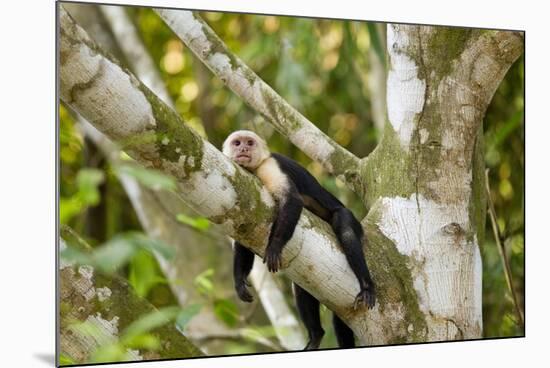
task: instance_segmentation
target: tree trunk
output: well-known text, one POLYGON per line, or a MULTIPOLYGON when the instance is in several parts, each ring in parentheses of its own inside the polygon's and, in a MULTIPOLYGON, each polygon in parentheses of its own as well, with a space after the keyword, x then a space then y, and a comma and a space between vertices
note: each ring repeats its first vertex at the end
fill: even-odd
POLYGON ((365 161, 364 172, 367 190, 365 201, 370 208, 367 220, 368 226, 376 232, 376 238, 392 250, 392 255, 400 259, 401 269, 397 274, 412 292, 395 295, 390 283, 380 282, 379 289, 386 299, 385 307, 377 309, 367 318, 365 341, 378 344, 406 341, 434 341, 478 338, 482 337, 482 269, 478 241, 483 238, 486 205, 484 193, 482 119, 493 94, 508 68, 521 52, 521 37, 507 32, 497 32, 401 25, 388 25, 387 45, 391 64, 387 84, 388 117, 382 142, 365 161))

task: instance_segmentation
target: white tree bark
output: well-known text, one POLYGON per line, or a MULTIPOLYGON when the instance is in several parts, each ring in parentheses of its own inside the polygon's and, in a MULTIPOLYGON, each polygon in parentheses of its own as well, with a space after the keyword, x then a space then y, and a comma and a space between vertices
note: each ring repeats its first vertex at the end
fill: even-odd
POLYGON ((282 293, 273 276, 269 272, 262 260, 256 257, 250 276, 251 281, 253 286, 256 290, 266 313, 274 328, 279 341, 284 348, 288 350, 300 350, 304 348, 306 344, 306 339, 294 314, 290 309, 282 293))
POLYGON ((120 48, 131 65, 133 70, 143 83, 147 86, 161 99, 173 109, 174 105, 151 57, 143 44, 135 27, 125 12, 125 8, 121 6, 103 5, 98 5, 109 24, 117 43, 120 48))

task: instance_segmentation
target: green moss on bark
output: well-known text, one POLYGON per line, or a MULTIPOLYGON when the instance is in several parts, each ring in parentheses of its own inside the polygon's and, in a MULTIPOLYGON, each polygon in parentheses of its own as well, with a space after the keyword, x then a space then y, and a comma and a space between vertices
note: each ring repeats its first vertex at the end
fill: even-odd
POLYGON ((428 329, 424 314, 420 309, 418 302, 418 297, 414 288, 412 276, 410 270, 410 258, 400 253, 393 242, 382 234, 377 225, 381 216, 380 207, 375 205, 369 213, 366 224, 366 231, 369 243, 377 245, 365 249, 366 258, 374 280, 377 286, 377 295, 380 311, 383 315, 388 309, 400 305, 404 306, 401 310, 405 315, 403 319, 398 321, 399 327, 392 326, 390 332, 390 325, 382 328, 387 331, 386 335, 391 337, 389 343, 416 342, 426 341, 428 329))
POLYGON ((483 126, 480 125, 476 137, 472 160, 472 192, 469 201, 469 215, 470 223, 474 224, 477 236, 478 244, 482 244, 485 238, 485 229, 487 206, 487 196, 485 188, 485 171, 483 126))
POLYGON ((411 177, 416 167, 411 159, 411 155, 402 148, 399 138, 391 125, 387 121, 386 124, 383 139, 377 147, 368 157, 361 169, 364 184, 362 195, 366 202, 368 208, 379 198, 386 196, 391 197, 395 196, 408 197, 415 192, 415 187, 414 182, 411 177))
MULTIPOLYGON (((147 314, 155 311, 155 307, 145 300, 139 297, 128 283, 116 275, 106 275, 100 273, 88 266, 91 273, 89 280, 83 280, 84 276, 77 271, 77 266, 69 266, 59 270, 60 298, 60 326, 62 353, 70 357, 79 364, 87 363, 90 356, 89 346, 83 345, 73 335, 71 328, 73 324, 86 321, 89 316, 98 316, 107 321, 115 321, 117 329, 120 333, 134 321, 147 314), (98 288, 108 288, 111 293, 106 297, 100 299, 97 294, 98 288), (90 288, 82 289, 89 284, 90 288), (63 347, 69 348, 64 352, 63 347)), ((204 354, 178 331, 173 323, 168 323, 151 331, 161 342, 159 349, 152 350, 140 349, 140 354, 145 359, 156 359, 181 358, 201 356, 204 354)), ((80 249, 89 249, 89 246, 76 234, 67 228, 61 231, 67 236, 66 243, 71 244, 77 244, 80 249)))
MULTIPOLYGON (((186 175, 199 170, 202 168, 202 163, 204 144, 202 139, 199 134, 193 131, 190 127, 186 126, 184 122, 175 111, 168 106, 146 87, 140 83, 139 88, 144 94, 151 106, 156 123, 154 131, 154 141, 157 152, 162 159, 182 165, 186 175), (187 159, 181 160, 183 154, 187 159)), ((128 148, 140 150, 135 144, 128 148)), ((153 140, 153 137, 148 137, 148 141, 153 140)), ((151 134, 150 130, 147 134, 151 134)))
MULTIPOLYGON (((151 304, 137 296, 131 286, 117 277, 111 277, 97 273, 94 276, 96 288, 103 287, 108 287, 112 293, 108 299, 101 301, 96 297, 94 299, 96 306, 96 310, 101 311, 102 318, 108 320, 118 316, 119 331, 123 331, 128 326, 138 318, 154 311, 155 309, 151 304)), ((175 358, 193 357, 205 355, 201 351, 185 338, 175 327, 174 323, 167 323, 151 331, 151 333, 161 341, 160 349, 156 351, 143 351, 144 359, 175 358)))
POLYGON ((246 237, 251 237, 255 234, 258 222, 268 224, 270 224, 275 214, 274 208, 268 206, 261 198, 261 181, 251 174, 249 174, 242 169, 238 169, 234 176, 228 178, 232 185, 245 195, 238 196, 235 213, 229 213, 228 218, 239 224, 238 229, 239 233, 246 237), (249 221, 252 217, 255 221, 249 221))
POLYGON ((427 53, 424 57, 426 70, 430 70, 430 73, 435 72, 436 79, 439 80, 448 75, 451 71, 453 61, 458 58, 465 48, 468 41, 472 36, 475 31, 467 28, 444 27, 439 27, 432 33, 427 45, 427 53))
POLYGON ((415 182, 415 191, 422 194, 426 198, 436 201, 440 200, 430 187, 429 183, 437 181, 440 174, 436 171, 440 166, 441 162, 442 138, 442 128, 443 124, 440 112, 440 105, 433 100, 424 104, 423 109, 418 118, 417 126, 412 135, 410 149, 411 159, 414 163, 414 168, 411 172, 411 176, 415 182))
POLYGON ((270 90, 262 87, 261 89, 262 99, 266 106, 267 110, 264 115, 265 118, 273 123, 278 127, 284 129, 286 135, 289 135, 301 128, 299 121, 300 117, 298 112, 293 108, 287 104, 279 100, 277 95, 270 90))

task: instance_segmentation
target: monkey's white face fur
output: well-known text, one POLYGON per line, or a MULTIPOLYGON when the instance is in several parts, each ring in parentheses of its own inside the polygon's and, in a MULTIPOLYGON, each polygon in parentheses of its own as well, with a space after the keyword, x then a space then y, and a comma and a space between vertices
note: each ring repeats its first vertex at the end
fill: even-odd
POLYGON ((254 132, 246 130, 240 130, 234 132, 227 137, 223 144, 223 153, 239 165, 250 170, 254 170, 265 160, 271 156, 266 142, 254 132))

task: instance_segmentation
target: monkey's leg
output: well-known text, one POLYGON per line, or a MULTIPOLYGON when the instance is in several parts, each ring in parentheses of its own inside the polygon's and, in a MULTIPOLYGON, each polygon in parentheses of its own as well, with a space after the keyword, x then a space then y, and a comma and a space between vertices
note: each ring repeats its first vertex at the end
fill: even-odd
POLYGON ((247 291, 247 286, 251 285, 247 282, 247 278, 253 266, 254 258, 254 253, 237 241, 234 241, 233 275, 234 277, 235 289, 240 299, 245 302, 252 302, 253 298, 251 294, 247 291))
POLYGON ((339 347, 344 348, 350 348, 355 347, 355 343, 353 331, 333 312, 333 321, 332 319, 335 334, 338 342, 339 347))
POLYGON ((270 272, 277 272, 281 266, 281 253, 283 248, 293 235, 295 229, 301 214, 303 207, 303 202, 294 185, 292 185, 287 196, 282 203, 279 204, 279 208, 276 219, 273 223, 269 237, 269 241, 266 250, 264 260, 270 272))
POLYGON ((370 275, 364 256, 362 244, 363 233, 361 225, 347 208, 342 207, 333 212, 331 220, 331 225, 338 239, 341 244, 347 260, 351 268, 358 280, 361 289, 355 300, 355 307, 361 303, 365 304, 368 308, 372 308, 375 303, 375 287, 370 275))
POLYGON ((304 350, 312 350, 318 348, 324 335, 324 331, 321 325, 319 306, 319 301, 306 291, 293 282, 296 303, 300 316, 308 332, 309 340, 304 350))

